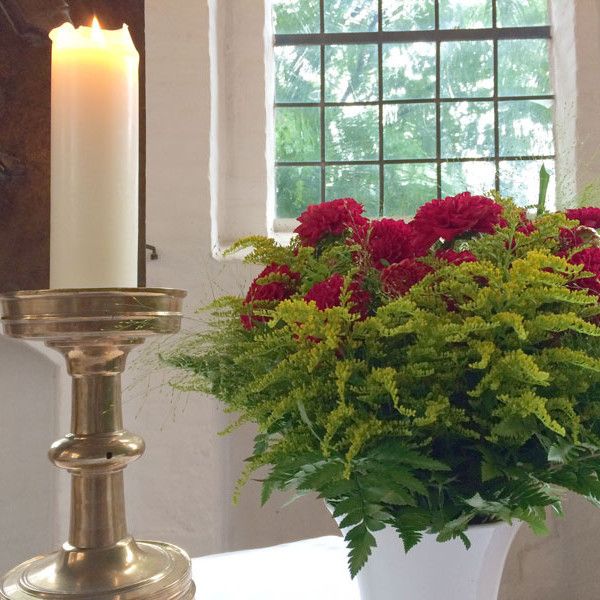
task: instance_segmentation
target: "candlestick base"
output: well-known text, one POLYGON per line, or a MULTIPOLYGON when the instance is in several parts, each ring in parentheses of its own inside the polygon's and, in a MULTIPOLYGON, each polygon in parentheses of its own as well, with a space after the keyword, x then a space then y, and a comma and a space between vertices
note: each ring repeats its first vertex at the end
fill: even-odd
POLYGON ((34 558, 11 570, 0 584, 0 597, 4 600, 91 600, 193 600, 195 591, 191 578, 190 561, 186 553, 174 546, 158 542, 136 542, 131 538, 126 538, 112 547, 97 549, 81 549, 65 544, 61 550, 51 555, 34 558))
POLYGON ((71 473, 71 517, 69 541, 55 553, 34 558, 16 567, 0 579, 0 600, 193 600, 195 592, 189 557, 183 550, 163 542, 136 542, 127 532, 123 483, 123 471, 128 464, 141 456, 144 450, 144 440, 123 428, 121 400, 121 378, 128 352, 150 335, 174 333, 179 330, 184 292, 179 290, 133 288, 123 289, 42 290, 1 295, 3 333, 12 337, 42 341, 64 355, 72 379, 72 431, 53 444, 49 453, 50 461, 71 473))

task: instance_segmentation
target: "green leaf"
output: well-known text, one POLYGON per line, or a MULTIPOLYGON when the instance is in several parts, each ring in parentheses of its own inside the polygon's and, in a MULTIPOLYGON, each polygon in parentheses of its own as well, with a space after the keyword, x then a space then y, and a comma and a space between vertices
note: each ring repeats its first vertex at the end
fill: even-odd
POLYGON ((362 523, 352 529, 347 533, 345 538, 349 552, 349 565, 351 576, 353 579, 362 568, 367 561, 372 552, 372 550, 376 545, 376 541, 374 537, 367 528, 366 524, 362 523))
POLYGON ((430 519, 426 510, 417 508, 402 509, 402 511, 393 521, 392 525, 399 535, 403 543, 405 552, 407 552, 422 540, 423 532, 430 526, 430 519))
POLYGON ((313 464, 304 466, 296 477, 297 480, 296 487, 301 490, 321 490, 328 485, 339 480, 343 479, 344 466, 342 461, 337 459, 328 461, 323 460, 313 464))
POLYGON ((267 479, 263 481, 262 485, 261 494, 261 505, 264 506, 268 501, 272 495, 275 490, 279 488, 280 482, 274 479, 267 479))
POLYGON ((573 445, 566 442, 567 441, 560 440, 559 442, 551 446, 548 452, 548 461, 550 462, 559 463, 563 464, 569 462, 569 457, 572 453, 574 449, 573 445))
POLYGON ((345 516, 339 524, 340 529, 344 529, 352 526, 362 522, 363 520, 363 516, 362 511, 353 511, 345 516))
POLYGON ((297 403, 298 408, 301 419, 307 426, 315 438, 316 437, 320 442, 321 439, 315 430, 314 426, 312 422, 308 416, 304 403, 300 400, 298 400, 297 403))
POLYGON ((438 533, 437 538, 437 542, 444 542, 453 539, 457 537, 461 537, 469 524, 475 516, 475 512, 467 512, 452 520, 446 523, 438 533))
POLYGON ((368 455, 369 457, 385 463, 402 463, 417 469, 424 469, 434 471, 447 471, 451 469, 446 464, 434 459, 423 455, 400 444, 397 440, 387 439, 378 444, 368 455))
POLYGON ((539 191, 538 198, 537 211, 536 212, 538 216, 544 214, 545 210, 546 203, 546 199, 550 176, 546 169, 544 164, 542 164, 539 174, 539 191))

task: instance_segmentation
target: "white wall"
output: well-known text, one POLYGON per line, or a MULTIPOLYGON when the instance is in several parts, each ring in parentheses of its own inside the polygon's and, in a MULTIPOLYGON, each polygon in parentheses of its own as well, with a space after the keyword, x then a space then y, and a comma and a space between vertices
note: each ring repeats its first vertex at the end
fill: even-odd
POLYGON ((55 364, 38 352, 22 342, 0 336, 0 573, 34 555, 53 550, 55 532, 56 494, 53 468, 47 458, 48 448, 56 437, 55 405, 55 387, 57 371, 55 364))
MULTIPOLYGON (((186 328, 199 327, 193 309, 224 293, 242 293, 255 271, 235 261, 221 262, 212 259, 210 220, 211 187, 209 177, 211 112, 208 3, 204 1, 170 2, 146 0, 147 77, 147 240, 158 247, 160 259, 148 263, 148 285, 179 287, 188 289, 186 328)), ((134 534, 161 538, 183 545, 194 555, 287 541, 334 531, 329 515, 319 501, 307 499, 279 512, 282 499, 261 510, 257 498, 257 484, 250 484, 237 507, 230 505, 233 486, 251 446, 251 432, 247 430, 225 439, 217 436, 227 421, 213 399, 198 396, 173 398, 166 387, 159 387, 165 376, 158 374, 149 394, 128 402, 129 427, 144 436, 147 442, 147 456, 127 470, 126 479, 130 503, 129 518, 134 534)), ((143 394, 143 387, 134 386, 132 393, 143 394)), ((236 218, 242 223, 248 215, 238 214, 236 218)), ((227 77, 227 70, 221 70, 220 77, 227 77)))

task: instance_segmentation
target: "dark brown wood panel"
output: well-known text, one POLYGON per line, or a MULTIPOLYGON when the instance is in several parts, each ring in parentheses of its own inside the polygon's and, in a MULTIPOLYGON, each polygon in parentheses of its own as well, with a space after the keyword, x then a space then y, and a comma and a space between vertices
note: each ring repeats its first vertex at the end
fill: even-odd
MULTIPOLYGON (((0 0, 0 291, 47 288, 49 283, 50 151, 50 45, 45 31, 65 20, 66 8, 64 0, 0 0)), ((140 230, 139 275, 140 285, 145 285, 145 165, 144 0, 71 0, 68 4, 74 25, 89 24, 95 13, 105 28, 117 28, 126 22, 130 27, 132 36, 141 56, 140 99, 140 230)))

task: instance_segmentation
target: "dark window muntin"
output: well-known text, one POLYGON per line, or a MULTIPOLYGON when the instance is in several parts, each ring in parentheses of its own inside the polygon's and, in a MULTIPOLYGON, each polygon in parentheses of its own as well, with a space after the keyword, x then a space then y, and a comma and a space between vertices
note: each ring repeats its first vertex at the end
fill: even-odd
POLYGON ((493 162, 495 166, 495 188, 499 188, 500 161, 521 160, 552 160, 556 155, 499 156, 499 102, 515 100, 553 100, 555 95, 524 95, 498 96, 498 41, 516 39, 551 39, 551 30, 550 26, 497 27, 497 0, 492 0, 492 27, 473 29, 439 29, 439 0, 435 0, 435 29, 415 31, 383 31, 382 17, 383 13, 382 0, 378 0, 378 30, 374 32, 328 33, 324 31, 325 15, 324 0, 320 0, 320 32, 308 34, 274 34, 274 46, 320 46, 320 102, 275 102, 275 107, 320 107, 320 161, 276 161, 275 166, 321 166, 321 202, 326 200, 326 166, 379 165, 379 217, 384 215, 384 164, 435 164, 437 173, 437 196, 441 197, 442 189, 441 164, 464 162, 493 162), (378 100, 358 102, 325 102, 325 47, 340 44, 378 45, 378 100), (434 99, 415 99, 383 100, 383 44, 414 42, 436 42, 436 90, 434 99), (494 155, 489 157, 469 157, 443 158, 441 154, 441 103, 461 101, 472 102, 492 102, 494 106, 494 155), (494 88, 492 97, 441 97, 441 43, 449 41, 474 41, 478 40, 493 41, 493 78, 494 88), (325 156, 325 107, 364 106, 378 106, 379 160, 343 161, 326 161, 325 156), (436 103, 436 157, 423 159, 383 159, 384 144, 383 107, 388 104, 436 103))

